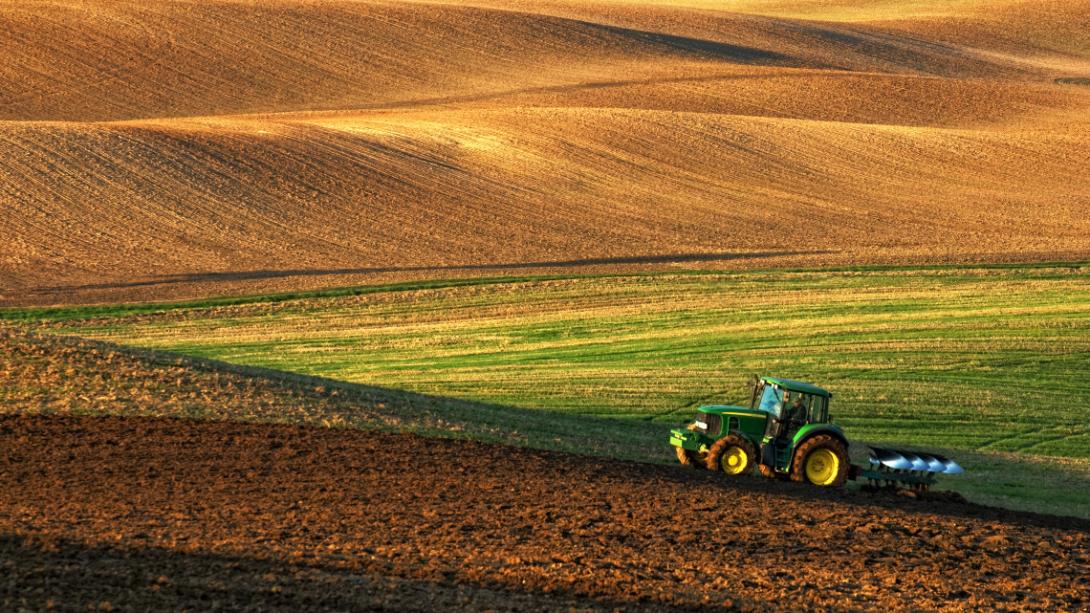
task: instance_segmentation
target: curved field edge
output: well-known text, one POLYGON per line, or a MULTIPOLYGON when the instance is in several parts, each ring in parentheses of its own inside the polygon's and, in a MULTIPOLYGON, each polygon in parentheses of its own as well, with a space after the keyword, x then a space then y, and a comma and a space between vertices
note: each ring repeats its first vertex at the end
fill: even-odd
POLYGON ((711 7, 702 2, 522 2, 514 3, 231 2, 138 3, 97 0, 77 4, 24 0, 0 4, 0 51, 7 59, 0 73, 0 305, 185 298, 452 275, 541 272, 549 268, 628 270, 633 260, 701 262, 710 267, 1086 258, 1090 248, 1086 117, 1090 92, 1076 83, 1086 71, 1085 0, 1049 2, 899 3, 745 3, 711 7), (961 15, 953 24, 922 18, 920 12, 961 15))
POLYGON ((0 119, 86 120, 167 117, 356 107, 462 93, 471 94, 503 88, 565 84, 622 71, 629 73, 651 62, 807 67, 967 76, 1002 76, 1034 74, 1025 65, 956 44, 936 43, 882 27, 813 22, 786 18, 772 19, 678 7, 586 5, 556 12, 547 5, 494 8, 414 3, 326 2, 239 3, 235 2, 138 3, 96 1, 85 3, 10 2, 0 6, 0 24, 12 34, 3 49, 10 58, 0 70, 0 119))
MULTIPOLYGON (((486 379, 475 388, 464 374, 453 384, 431 374, 414 373, 407 381, 369 385, 344 381, 344 365, 383 358, 381 348, 341 363, 341 374, 326 363, 327 377, 313 377, 284 370, 306 372, 322 365, 314 356, 337 348, 317 334, 278 347, 260 347, 260 352, 294 357, 292 368, 259 368, 150 351, 137 352, 148 359, 205 368, 260 379, 285 380, 304 389, 320 388, 319 393, 348 394, 345 401, 315 408, 293 396, 253 403, 228 396, 206 405, 196 401, 192 391, 166 404, 145 405, 121 402, 111 395, 65 392, 54 398, 50 383, 27 387, 6 385, 9 405, 20 411, 144 414, 301 423, 339 427, 405 429, 434 436, 452 436, 645 461, 671 462, 670 453, 663 441, 669 425, 687 418, 692 406, 676 406, 665 413, 624 414, 623 419, 583 407, 559 411, 546 406, 557 385, 541 360, 524 360, 526 355, 514 350, 511 360, 525 362, 526 379, 534 388, 516 401, 503 401, 486 379), (422 394, 394 388, 420 388, 419 380, 439 379, 422 394)), ((838 391, 834 413, 858 440, 918 445, 955 456, 969 468, 967 476, 944 480, 943 486, 959 490, 975 501, 1022 509, 1085 515, 1087 483, 1090 465, 1079 453, 1080 446, 1078 433, 1064 431, 1065 415, 1086 403, 1070 395, 1055 397, 1031 413, 1015 406, 1008 424, 1001 424, 992 439, 974 444, 979 450, 966 449, 966 441, 952 435, 981 428, 973 423, 973 413, 912 416, 912 404, 897 406, 898 398, 883 398, 881 414, 870 420, 850 409, 854 391, 843 388, 867 371, 837 371, 835 364, 827 376, 813 376, 838 391), (1052 450, 1052 459, 1029 454, 1049 451, 1046 445, 1067 439, 1067 451, 1052 450)), ((231 327, 244 325, 247 315, 223 306, 206 309, 174 305, 178 310, 128 315, 112 321, 99 310, 97 320, 39 323, 55 331, 100 335, 124 342, 148 342, 119 333, 129 324, 129 333, 151 324, 173 329, 175 349, 189 353, 224 354, 233 342, 231 327), (199 337, 203 318, 210 318, 225 336, 224 349, 200 348, 199 337)), ((1034 381, 1044 388, 1031 388, 1014 401, 1050 398, 1040 391, 1065 380, 1078 396, 1078 352, 1065 361, 1027 357, 1005 364, 1002 359, 978 362, 974 368, 986 367, 975 378, 951 376, 948 368, 915 371, 917 379, 933 378, 932 386, 910 390, 914 398, 923 398, 950 385, 968 385, 972 389, 993 387, 992 401, 1012 385, 1012 379, 1034 381), (1059 363, 1067 363, 1067 372, 1046 372, 1059 363), (1042 372, 1027 372, 1017 364, 1034 367, 1042 372)), ((279 321, 288 331, 290 320, 302 313, 343 310, 344 304, 337 306, 338 300, 375 300, 396 311, 403 302, 425 317, 434 316, 440 303, 427 303, 428 294, 469 292, 480 298, 503 288, 504 282, 494 281, 500 288, 489 286, 453 287, 415 291, 402 287, 386 296, 319 297, 312 303, 299 298, 237 308, 266 311, 266 323, 279 321)), ((739 400, 740 382, 730 377, 738 368, 714 364, 702 379, 685 379, 700 392, 691 403, 739 400)), ((1024 284, 1034 275, 1040 280, 1084 278, 1079 268, 1049 269, 991 267, 985 270, 992 276, 1018 276, 1024 284)), ((816 273, 827 277, 864 277, 875 274, 937 277, 952 285, 973 272, 934 268, 911 271, 816 273)), ((756 283, 763 278, 755 274, 711 275, 703 273, 684 276, 657 275, 641 279, 626 278, 635 283, 656 283, 676 291, 679 279, 697 280, 724 277, 756 283)), ((664 399, 654 376, 646 376, 641 392, 664 399)), ((609 398, 612 383, 600 380, 592 401, 609 398)), ((790 369, 780 366, 778 374, 812 371, 812 363, 801 363, 790 369)), ((609 283, 611 278, 575 279, 576 285, 609 283)), ((536 283, 521 280, 507 282, 521 293, 536 283)), ((801 274, 771 270, 764 279, 801 274)), ((578 385, 583 385, 577 369, 565 375, 578 385)), ((510 291, 499 293, 511 300, 505 309, 520 302, 510 291)), ((532 307, 541 307, 532 294, 521 300, 532 307)), ((538 280, 536 285, 563 284, 561 279, 538 280)), ((525 322, 513 316, 510 323, 515 328, 525 328, 525 322)), ((639 354, 620 353, 620 357, 639 362, 639 354)), ((456 334, 474 339, 474 331, 461 329, 456 334)), ((225 355, 226 360, 246 362, 254 359, 225 355)), ((985 420, 984 428, 993 429, 994 414, 985 420)), ((883 384, 872 376, 863 386, 883 384)), ((58 380, 54 384, 65 390, 69 382, 58 380)), ((1065 321, 1061 326, 1081 325, 1074 321, 1065 321)), ((1063 293, 1051 292, 1063 303, 1063 293)), ((56 342, 42 337, 37 342, 56 342)), ((1010 277, 1004 287, 1012 287, 1010 277)))
POLYGON ((377 293, 412 291, 470 286, 561 280, 694 275, 724 276, 781 272, 786 273, 845 273, 980 270, 1013 270, 1054 269, 1075 272, 1090 269, 1090 260, 1055 261, 1049 260, 1037 262, 986 262, 912 265, 868 264, 841 266, 771 268, 754 268, 743 271, 684 269, 660 271, 607 272, 583 274, 539 274, 438 278, 311 289, 293 291, 215 296, 194 299, 62 305, 0 307, 0 322, 25 323, 62 322, 139 315, 161 314, 170 311, 236 306, 264 303, 277 303, 297 300, 359 296, 377 293))
MULTIPOLYGON (((13 327, 0 327, 0 414, 161 417, 201 420, 303 425, 324 428, 410 433, 588 455, 607 459, 677 465, 665 440, 663 423, 642 420, 575 415, 517 408, 383 388, 132 347, 73 337, 44 336, 13 327)), ((1090 461, 1026 456, 1000 452, 970 453, 960 450, 955 455, 968 471, 962 478, 944 480, 941 488, 960 492, 974 503, 1036 513, 1090 518, 1090 461)), ((866 461, 863 440, 852 450, 855 463, 866 461)))
MULTIPOLYGON (((385 607, 402 609, 406 594, 418 594, 418 609, 448 609, 411 584, 368 581, 375 575, 464 587, 458 608, 570 610, 575 598, 580 610, 665 610, 669 607, 794 611, 803 597, 814 607, 883 610, 1027 608, 1070 611, 1087 602, 1083 583, 1090 521, 1021 513, 943 500, 913 501, 754 479, 725 482, 716 475, 630 462, 602 462, 586 456, 415 436, 301 427, 167 419, 0 416, 0 434, 19 443, 15 453, 0 453, 0 489, 11 494, 0 502, 0 531, 26 536, 13 564, 0 538, 0 564, 14 571, 14 581, 0 582, 0 602, 5 602, 4 587, 31 598, 39 585, 63 597, 93 595, 104 584, 122 588, 114 608, 177 609, 178 588, 234 609, 234 594, 255 587, 276 600, 254 594, 250 601, 286 608, 317 569, 324 570, 327 596, 292 608, 358 610, 372 588, 400 589, 385 607), (247 558, 273 563, 261 581, 253 581, 247 558), (210 590, 187 586, 194 579, 206 585, 210 569, 228 571, 210 590), (163 577, 153 564, 165 554, 177 563, 163 577), (57 559, 72 539, 93 546, 57 559), (724 555, 748 561, 723 573, 724 555), (121 547, 133 554, 126 563, 111 559, 121 547), (353 586, 335 580, 354 573, 353 586)), ((88 608, 63 598, 57 608, 88 608)))
POLYGON ((193 296, 215 293, 277 289, 477 272, 632 266, 641 263, 696 262, 718 267, 787 266, 1086 258, 1090 245, 1087 209, 1084 113, 1072 115, 1069 126, 1031 123, 1011 130, 917 128, 656 110, 528 108, 418 113, 285 123, 176 128, 157 126, 4 126, 2 138, 13 144, 0 168, 0 218, 10 248, 0 255, 0 305, 193 296))
POLYGON ((742 382, 751 373, 778 374, 819 382, 835 392, 834 416, 857 437, 891 444, 1090 458, 1089 434, 1080 410, 1090 402, 1087 391, 1090 313, 1088 276, 1079 268, 830 272, 814 271, 551 279, 301 300, 49 324, 55 332, 346 381, 509 406, 585 415, 622 416, 676 424, 701 403, 741 401, 747 393, 742 382))

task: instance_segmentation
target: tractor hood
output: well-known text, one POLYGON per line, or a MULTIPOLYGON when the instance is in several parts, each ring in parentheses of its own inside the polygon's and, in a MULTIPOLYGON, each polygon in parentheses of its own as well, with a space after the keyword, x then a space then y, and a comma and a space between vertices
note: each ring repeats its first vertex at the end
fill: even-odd
POLYGON ((753 410, 747 407, 731 405, 705 405, 697 408, 697 412, 722 415, 725 414, 731 414, 754 415, 762 416, 766 413, 758 410, 753 410))

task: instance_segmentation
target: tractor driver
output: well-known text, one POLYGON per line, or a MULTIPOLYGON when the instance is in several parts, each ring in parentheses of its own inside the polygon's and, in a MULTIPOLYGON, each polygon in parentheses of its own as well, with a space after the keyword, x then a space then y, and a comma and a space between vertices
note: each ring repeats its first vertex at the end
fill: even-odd
POLYGON ((807 420, 807 410, 802 397, 798 396, 788 409, 786 413, 785 420, 787 424, 788 435, 792 434, 798 430, 807 420))

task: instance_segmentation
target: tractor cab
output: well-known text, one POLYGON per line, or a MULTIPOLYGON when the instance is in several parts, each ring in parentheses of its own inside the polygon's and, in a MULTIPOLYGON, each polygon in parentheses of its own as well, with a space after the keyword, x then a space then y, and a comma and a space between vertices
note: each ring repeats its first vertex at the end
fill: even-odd
POLYGON ((829 419, 828 407, 831 394, 822 388, 808 383, 783 378, 763 377, 754 387, 751 404, 754 408, 768 414, 766 427, 761 444, 761 464, 775 472, 789 472, 794 451, 801 439, 800 434, 824 430, 837 431, 827 426, 829 419))
POLYGON ((750 408, 769 414, 767 435, 776 438, 788 437, 807 424, 821 424, 830 422, 828 408, 831 394, 822 388, 806 383, 787 379, 764 377, 754 387, 750 408))

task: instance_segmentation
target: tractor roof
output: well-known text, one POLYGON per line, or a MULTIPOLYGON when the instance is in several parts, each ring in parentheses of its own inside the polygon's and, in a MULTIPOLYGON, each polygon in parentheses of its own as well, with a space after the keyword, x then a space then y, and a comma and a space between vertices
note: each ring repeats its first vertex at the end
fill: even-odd
POLYGON ((824 389, 808 383, 787 379, 775 377, 762 377, 762 381, 780 386, 790 391, 798 392, 826 397, 827 398, 831 397, 831 393, 824 389))

